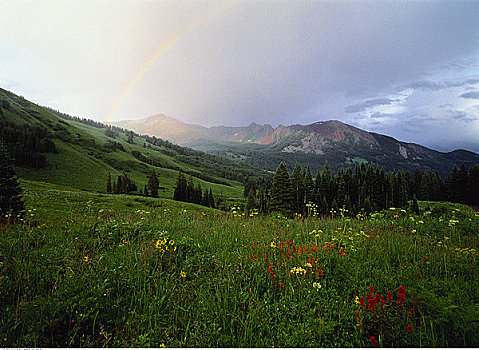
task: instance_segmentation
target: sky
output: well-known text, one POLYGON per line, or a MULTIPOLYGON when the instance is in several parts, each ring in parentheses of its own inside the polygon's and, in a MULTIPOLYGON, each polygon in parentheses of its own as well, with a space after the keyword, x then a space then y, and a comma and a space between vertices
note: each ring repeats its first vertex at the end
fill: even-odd
POLYGON ((147 1, 58 0, 42 1, 0 0, 0 86, 41 105, 49 106, 72 115, 102 121, 138 119, 162 113, 182 121, 207 126, 218 125, 241 126, 253 123, 277 125, 305 124, 334 119, 368 130, 388 135, 402 141, 413 142, 444 152, 461 149, 479 152, 479 1, 394 1, 295 0, 147 1))

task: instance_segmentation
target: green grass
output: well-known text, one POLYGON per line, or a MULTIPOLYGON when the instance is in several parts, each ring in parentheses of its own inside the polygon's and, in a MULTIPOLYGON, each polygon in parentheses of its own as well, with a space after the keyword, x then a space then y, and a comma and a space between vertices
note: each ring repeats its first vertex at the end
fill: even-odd
POLYGON ((289 220, 278 216, 252 217, 235 212, 225 213, 195 205, 168 200, 87 192, 41 182, 22 181, 29 210, 24 222, 0 227, 0 346, 7 347, 145 347, 165 345, 169 347, 355 347, 372 346, 371 336, 383 346, 408 347, 474 347, 479 345, 479 291, 478 246, 479 216, 467 207, 445 203, 430 203, 431 211, 417 217, 399 210, 390 210, 365 218, 336 217, 289 220), (373 301, 375 312, 369 309, 367 293, 371 287, 386 300, 383 307, 373 301), (404 302, 398 304, 400 285, 406 289, 404 302), (365 308, 355 302, 356 297, 365 297, 365 308), (387 291, 391 291, 392 300, 387 300, 387 291))

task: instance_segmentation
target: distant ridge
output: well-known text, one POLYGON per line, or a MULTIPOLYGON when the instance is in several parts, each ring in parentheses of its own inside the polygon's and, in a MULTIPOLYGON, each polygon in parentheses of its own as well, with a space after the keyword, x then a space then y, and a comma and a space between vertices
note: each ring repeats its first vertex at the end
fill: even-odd
POLYGON ((255 123, 241 127, 214 126, 210 127, 184 123, 164 115, 156 115, 144 119, 115 122, 114 125, 163 138, 175 143, 211 153, 230 157, 231 159, 273 171, 282 160, 291 168, 297 162, 303 165, 309 165, 313 171, 320 169, 326 161, 334 168, 353 166, 362 162, 390 170, 397 169, 412 171, 416 169, 437 171, 443 177, 450 173, 453 166, 463 164, 467 167, 475 163, 479 163, 479 154, 464 150, 456 150, 446 153, 433 150, 418 144, 399 141, 389 136, 363 130, 337 120, 321 121, 306 125, 295 124, 288 126, 280 125, 275 128, 268 124, 262 125, 255 123))

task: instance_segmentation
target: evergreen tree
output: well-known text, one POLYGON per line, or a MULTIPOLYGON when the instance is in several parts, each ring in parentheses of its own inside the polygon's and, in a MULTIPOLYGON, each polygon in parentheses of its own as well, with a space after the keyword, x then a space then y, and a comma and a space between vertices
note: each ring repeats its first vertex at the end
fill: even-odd
POLYGON ((201 200, 199 204, 203 205, 204 206, 208 206, 209 204, 209 200, 208 191, 209 190, 205 189, 203 194, 201 198, 201 200))
POLYGON ((469 204, 478 205, 479 205, 479 166, 478 164, 474 164, 469 170, 469 182, 468 186, 469 200, 468 199, 469 204))
POLYGON ((303 180, 304 195, 303 204, 304 205, 309 202, 313 202, 313 193, 314 185, 310 168, 309 164, 304 173, 303 180))
MULTIPOLYGON (((203 193, 202 188, 200 183, 199 182, 193 192, 194 194, 191 202, 197 204, 201 204, 206 205, 202 203, 203 199, 203 193)), ((207 204, 207 200, 206 198, 206 202, 207 204)))
POLYGON ((208 206, 212 208, 215 208, 215 202, 213 194, 211 188, 209 189, 208 198, 208 206))
POLYGON ((416 197, 414 194, 412 204, 412 211, 417 215, 421 214, 420 213, 418 202, 416 197))
POLYGON ((247 198, 251 190, 255 192, 256 191, 256 187, 254 181, 252 179, 248 178, 248 180, 246 182, 244 189, 244 198, 247 198))
POLYGON ((158 178, 154 170, 152 170, 148 178, 148 186, 149 192, 152 197, 158 197, 159 183, 158 178))
POLYGON ((285 163, 282 162, 278 167, 274 176, 273 181, 273 186, 271 196, 271 206, 273 211, 279 211, 286 215, 290 215, 293 208, 293 198, 294 200, 293 190, 290 179, 288 171, 286 167, 285 163))
POLYGON ((108 173, 107 180, 107 187, 106 189, 107 193, 112 193, 112 186, 111 179, 111 175, 112 174, 108 173))
POLYGON ((267 213, 266 202, 266 198, 265 191, 263 187, 261 187, 259 191, 258 198, 259 196, 259 212, 263 214, 266 213, 267 213))
POLYGON ((422 178, 422 174, 419 168, 416 168, 414 174, 412 190, 412 195, 415 196, 420 196, 421 184, 422 178))
POLYGON ((254 195, 253 191, 250 191, 247 198, 246 205, 245 209, 246 209, 248 215, 251 211, 251 210, 255 208, 256 206, 256 199, 254 195))
POLYGON ((193 202, 195 199, 195 192, 192 175, 190 174, 187 184, 186 190, 185 201, 186 202, 193 202))
POLYGON ((18 182, 13 166, 13 161, 10 156, 3 141, 0 141, 0 218, 2 218, 9 214, 13 216, 23 216, 25 208, 22 196, 22 190, 18 182))
POLYGON ((465 164, 462 164, 457 174, 457 185, 456 189, 457 193, 457 201, 460 203, 465 203, 467 199, 468 176, 468 173, 464 165, 465 164))
POLYGON ((174 196, 173 199, 179 201, 186 201, 187 189, 187 182, 185 176, 180 170, 177 180, 174 192, 174 196))
POLYGON ((146 195, 147 197, 151 194, 149 194, 147 185, 145 183, 143 191, 145 197, 146 195))
POLYGON ((128 131, 127 134, 128 139, 127 140, 128 143, 132 144, 134 143, 133 138, 133 131, 128 131))
POLYGON ((294 201, 293 205, 294 205, 293 209, 296 213, 301 214, 303 213, 304 199, 304 194, 305 192, 303 187, 304 179, 302 172, 301 166, 298 164, 296 164, 291 177, 291 182, 293 189, 294 201))

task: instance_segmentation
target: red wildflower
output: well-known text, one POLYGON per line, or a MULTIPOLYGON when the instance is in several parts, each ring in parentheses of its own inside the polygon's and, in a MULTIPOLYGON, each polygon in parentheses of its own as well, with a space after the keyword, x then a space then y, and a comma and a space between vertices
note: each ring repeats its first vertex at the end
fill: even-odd
POLYGON ((297 251, 300 256, 302 253, 302 248, 298 248, 298 251, 297 251))
POLYGON ((413 330, 413 326, 410 324, 407 325, 407 330, 413 330))
POLYGON ((357 326, 358 324, 358 329, 362 328, 361 327, 360 316, 359 311, 355 311, 355 315, 357 326))
POLYGON ((379 347, 379 343, 378 342, 374 336, 372 336, 370 340, 371 340, 371 343, 373 347, 379 347))
POLYGON ((388 291, 387 294, 387 299, 388 301, 392 300, 392 295, 391 291, 388 291))
POLYGON ((272 265, 268 267, 268 272, 266 273, 271 274, 272 270, 273 270, 273 266, 272 265))
POLYGON ((366 311, 365 305, 364 298, 362 295, 360 298, 360 305, 364 312, 365 311, 366 311))
POLYGON ((368 300, 368 304, 369 304, 368 306, 370 311, 374 313, 376 313, 375 305, 376 301, 376 300, 372 298, 368 300))
POLYGON ((281 281, 279 285, 281 286, 279 287, 285 288, 285 284, 282 282, 281 281))

